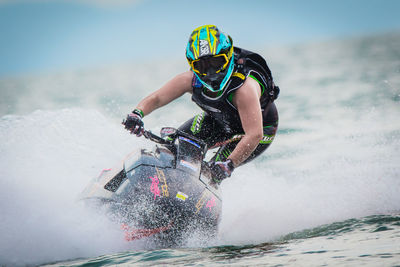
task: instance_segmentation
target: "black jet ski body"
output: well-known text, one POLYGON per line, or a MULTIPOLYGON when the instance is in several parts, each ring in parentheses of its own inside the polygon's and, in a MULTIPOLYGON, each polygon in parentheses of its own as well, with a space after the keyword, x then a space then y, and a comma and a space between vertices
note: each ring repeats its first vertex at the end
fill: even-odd
POLYGON ((186 237, 195 232, 210 236, 215 235, 220 218, 222 202, 216 185, 210 182, 207 164, 203 161, 207 149, 204 143, 187 134, 172 128, 163 128, 161 138, 147 131, 144 136, 158 144, 152 150, 138 149, 130 154, 115 168, 103 170, 101 174, 89 184, 81 196, 87 202, 102 206, 111 218, 125 227, 125 239, 130 240, 150 237, 162 244, 176 244, 183 243, 186 237))

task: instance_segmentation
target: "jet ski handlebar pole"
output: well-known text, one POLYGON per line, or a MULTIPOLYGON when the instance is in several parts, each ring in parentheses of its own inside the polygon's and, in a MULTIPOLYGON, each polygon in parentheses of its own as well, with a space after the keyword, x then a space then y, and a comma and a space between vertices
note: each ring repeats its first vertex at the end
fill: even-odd
POLYGON ((168 144, 172 143, 162 138, 157 135, 153 134, 151 131, 145 130, 144 130, 143 134, 145 138, 160 144, 168 144))

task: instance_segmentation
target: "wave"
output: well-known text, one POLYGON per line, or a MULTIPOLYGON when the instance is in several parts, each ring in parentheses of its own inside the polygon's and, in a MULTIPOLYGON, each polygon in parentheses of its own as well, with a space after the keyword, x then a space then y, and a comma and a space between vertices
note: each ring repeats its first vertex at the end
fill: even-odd
POLYGON ((223 245, 199 249, 193 248, 181 248, 177 249, 127 252, 86 259, 55 263, 61 265, 82 266, 95 263, 99 265, 113 264, 111 265, 125 264, 142 266, 167 265, 178 265, 188 263, 202 265, 214 265, 217 261, 219 265, 252 265, 275 266, 283 263, 288 266, 306 265, 323 262, 338 266, 347 266, 349 261, 356 263, 362 262, 372 265, 395 265, 400 254, 391 240, 397 236, 400 228, 400 215, 378 215, 355 219, 351 219, 289 234, 275 241, 257 244, 237 245, 223 245), (316 255, 321 255, 319 260, 316 255), (330 244, 335 241, 335 245, 330 244))

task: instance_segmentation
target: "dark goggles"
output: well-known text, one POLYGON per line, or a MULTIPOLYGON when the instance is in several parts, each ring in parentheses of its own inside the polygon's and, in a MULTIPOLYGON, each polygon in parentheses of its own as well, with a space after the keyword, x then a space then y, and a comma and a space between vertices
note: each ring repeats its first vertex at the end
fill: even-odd
POLYGON ((229 60, 226 54, 219 54, 212 56, 204 57, 194 60, 190 62, 190 65, 193 71, 199 74, 204 76, 208 74, 212 74, 217 73, 225 69, 229 62, 229 60))

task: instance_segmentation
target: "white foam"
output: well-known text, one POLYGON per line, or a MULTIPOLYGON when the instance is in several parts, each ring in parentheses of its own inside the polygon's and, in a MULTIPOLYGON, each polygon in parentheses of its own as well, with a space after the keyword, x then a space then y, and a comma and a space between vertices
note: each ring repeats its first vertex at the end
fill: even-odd
POLYGON ((101 214, 94 213, 82 206, 77 197, 91 178, 98 175, 103 168, 111 167, 125 156, 133 147, 141 144, 141 140, 135 139, 96 111, 73 109, 54 111, 37 111, 27 116, 6 116, 1 119, 1 139, 7 141, 1 143, 0 170, 1 179, 0 205, 2 214, 0 222, 1 239, 0 244, 0 262, 8 264, 33 264, 71 258, 85 257, 124 250, 130 245, 125 242, 119 226, 111 223, 101 214))

